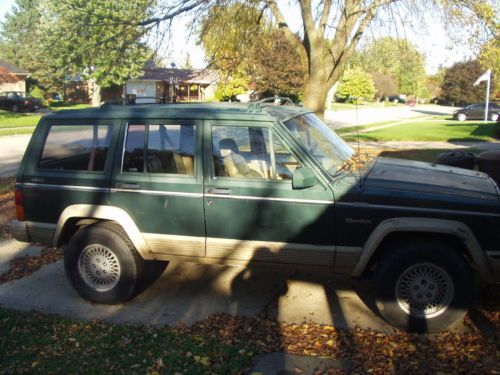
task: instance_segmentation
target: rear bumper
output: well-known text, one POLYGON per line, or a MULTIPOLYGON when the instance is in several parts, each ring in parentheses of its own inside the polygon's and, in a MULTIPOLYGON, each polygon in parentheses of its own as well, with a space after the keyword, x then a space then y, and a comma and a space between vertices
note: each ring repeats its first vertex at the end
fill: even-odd
POLYGON ((17 220, 14 220, 9 223, 8 227, 12 235, 17 241, 24 242, 31 242, 28 232, 26 222, 21 222, 17 220))
POLYGON ((38 243, 49 246, 52 246, 55 233, 57 226, 56 224, 44 223, 33 222, 27 221, 21 222, 17 220, 14 220, 9 223, 9 228, 13 236, 17 241, 24 242, 33 242, 38 243))

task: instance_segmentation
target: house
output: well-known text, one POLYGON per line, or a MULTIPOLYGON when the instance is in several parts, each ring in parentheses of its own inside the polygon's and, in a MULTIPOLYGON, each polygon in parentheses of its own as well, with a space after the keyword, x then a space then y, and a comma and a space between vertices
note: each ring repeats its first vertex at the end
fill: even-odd
POLYGON ((10 63, 0 59, 0 92, 13 91, 17 91, 26 92, 26 79, 30 74, 24 70, 10 63))
POLYGON ((174 95, 176 101, 192 101, 201 102, 213 100, 215 96, 217 77, 215 73, 209 70, 195 69, 156 68, 145 69, 143 75, 138 78, 128 80, 124 90, 124 95, 136 95, 136 103, 153 103, 158 100, 156 99, 170 101, 174 95))

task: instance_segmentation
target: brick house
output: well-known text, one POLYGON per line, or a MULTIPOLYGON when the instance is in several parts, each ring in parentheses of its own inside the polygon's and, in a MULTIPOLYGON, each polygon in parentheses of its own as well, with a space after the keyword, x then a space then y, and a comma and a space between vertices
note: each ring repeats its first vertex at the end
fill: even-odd
POLYGON ((0 59, 0 92, 13 91, 17 91, 26 92, 26 79, 30 74, 26 71, 10 63, 0 59))

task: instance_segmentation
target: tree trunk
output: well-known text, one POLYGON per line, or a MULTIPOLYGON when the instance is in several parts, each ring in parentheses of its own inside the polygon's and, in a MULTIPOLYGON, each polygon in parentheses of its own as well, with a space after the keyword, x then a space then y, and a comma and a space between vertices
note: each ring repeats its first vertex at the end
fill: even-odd
POLYGON ((328 92, 327 86, 322 78, 315 75, 311 75, 308 80, 306 80, 304 87, 304 107, 305 107, 313 111, 322 119, 324 118, 325 105, 328 92))

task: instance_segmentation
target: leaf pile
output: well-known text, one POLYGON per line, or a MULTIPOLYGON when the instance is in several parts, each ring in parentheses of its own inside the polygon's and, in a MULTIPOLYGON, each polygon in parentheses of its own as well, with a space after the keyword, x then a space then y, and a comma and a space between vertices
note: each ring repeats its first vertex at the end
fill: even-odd
POLYGON ((30 256, 16 257, 10 261, 10 269, 6 272, 0 275, 0 284, 26 277, 39 269, 44 265, 58 261, 63 258, 63 251, 60 249, 50 248, 46 248, 41 251, 40 256, 30 256))
POLYGON ((355 172, 363 169, 364 166, 375 158, 378 152, 366 152, 364 149, 363 152, 357 152, 348 160, 341 166, 339 170, 350 172, 355 172))
MULTIPOLYGON (((189 327, 180 328, 179 332, 188 335, 199 335, 203 337, 218 338, 229 344, 236 346, 246 343, 250 343, 259 348, 259 352, 286 352, 294 354, 317 356, 347 360, 352 363, 353 368, 347 373, 358 374, 500 374, 500 337, 485 337, 479 332, 460 334, 447 332, 437 335, 423 335, 403 333, 399 331, 389 334, 358 328, 350 331, 337 329, 333 326, 313 324, 285 324, 265 319, 234 317, 223 315, 214 315, 189 327)), ((344 373, 340 370, 331 369, 328 373, 344 373)))
POLYGON ((10 238, 6 225, 15 218, 14 190, 14 178, 8 178, 4 179, 0 179, 0 238, 10 238))

